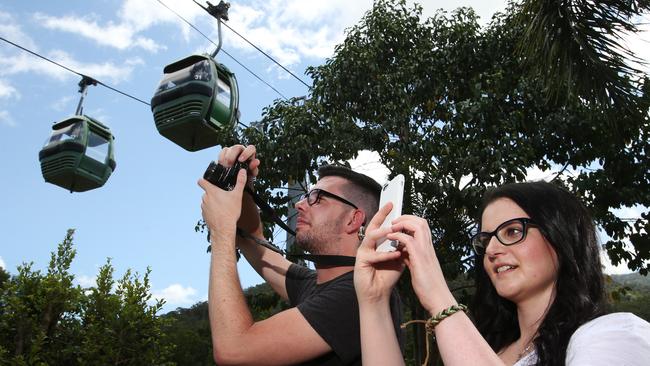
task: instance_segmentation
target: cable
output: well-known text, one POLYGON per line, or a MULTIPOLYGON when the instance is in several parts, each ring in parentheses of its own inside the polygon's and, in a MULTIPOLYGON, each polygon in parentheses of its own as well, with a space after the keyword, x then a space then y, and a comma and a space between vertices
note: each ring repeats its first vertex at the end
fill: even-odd
MULTIPOLYGON (((254 76, 263 83, 269 87, 284 99, 288 101, 288 98, 278 91, 278 90, 255 73, 239 61, 233 56, 223 49, 220 50, 228 56, 234 61, 254 76)), ((206 39, 214 45, 217 46, 217 44, 195 26, 178 13, 172 9, 160 0, 155 0, 170 11, 196 31, 200 34, 206 39)))
MULTIPOLYGON (((258 47, 243 36, 227 24, 223 22, 221 23, 233 32, 240 37, 257 50, 268 58, 273 62, 284 70, 293 77, 304 85, 311 90, 311 87, 300 78, 277 61, 272 57, 258 47)), ((215 16, 210 10, 212 6, 208 1, 208 6, 207 8, 203 6, 195 0, 193 0, 195 4, 200 7, 204 10, 208 12, 210 15, 215 16)))
POLYGON ((273 62, 284 70, 304 85, 309 89, 311 90, 311 87, 305 82, 300 78, 277 61, 265 52, 248 40, 243 36, 227 24, 225 23, 221 23, 224 25, 229 29, 248 43, 268 58, 273 62))
POLYGON ((150 103, 144 101, 125 92, 123 92, 100 81, 96 79, 83 74, 72 69, 66 66, 56 62, 48 58, 26 48, 8 40, 3 37, 0 37, 0 41, 1 40, 14 46, 22 50, 42 59, 60 67, 70 72, 82 77, 87 77, 97 81, 97 83, 111 90, 121 94, 144 104, 150 107, 150 103))

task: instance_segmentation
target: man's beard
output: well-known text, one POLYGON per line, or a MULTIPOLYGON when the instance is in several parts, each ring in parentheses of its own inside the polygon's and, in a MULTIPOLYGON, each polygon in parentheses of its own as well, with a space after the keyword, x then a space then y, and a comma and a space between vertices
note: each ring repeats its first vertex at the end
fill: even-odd
POLYGON ((338 244, 333 241, 336 241, 338 237, 337 233, 339 232, 340 223, 334 223, 336 224, 325 226, 326 227, 321 226, 310 230, 306 232, 298 231, 295 238, 295 241, 298 246, 305 251, 311 254, 332 254, 329 248, 338 244))

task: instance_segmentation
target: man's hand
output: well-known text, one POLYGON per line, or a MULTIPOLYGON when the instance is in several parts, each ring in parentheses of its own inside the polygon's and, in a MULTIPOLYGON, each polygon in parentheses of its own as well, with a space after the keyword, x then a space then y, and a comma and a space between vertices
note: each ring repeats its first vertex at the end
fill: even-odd
POLYGON ((238 173, 235 188, 231 191, 225 191, 202 178, 198 182, 199 185, 205 192, 202 198, 202 202, 201 206, 203 218, 211 233, 230 233, 234 234, 236 230, 236 224, 241 214, 243 189, 246 182, 246 171, 242 168, 238 173))
POLYGON ((243 162, 248 161, 249 179, 249 184, 258 176, 259 170, 260 160, 256 158, 256 149, 254 145, 242 146, 244 145, 235 145, 231 147, 225 147, 219 152, 218 163, 225 167, 230 167, 234 165, 236 161, 243 162))
MULTIPOLYGON (((224 147, 219 154, 218 163, 225 167, 232 167, 237 161, 242 162, 248 162, 248 185, 252 188, 254 179, 256 178, 259 172, 260 160, 256 158, 256 149, 254 145, 242 146, 244 145, 237 145, 230 147, 224 147)), ((249 233, 254 233, 259 230, 261 231, 261 223, 257 209, 251 198, 246 194, 240 218, 237 224, 238 227, 249 233)))

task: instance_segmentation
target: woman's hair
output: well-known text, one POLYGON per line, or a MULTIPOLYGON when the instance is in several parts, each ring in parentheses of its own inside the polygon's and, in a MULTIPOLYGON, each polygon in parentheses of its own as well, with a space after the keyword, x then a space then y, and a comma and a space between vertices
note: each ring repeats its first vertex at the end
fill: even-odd
MULTIPOLYGON (((480 213, 491 203, 500 198, 508 198, 522 208, 538 226, 540 231, 556 252, 559 264, 554 298, 538 330, 538 335, 534 342, 540 365, 555 365, 564 364, 568 342, 571 336, 579 326, 603 314, 606 306, 600 254, 594 225, 590 215, 585 206, 573 195, 564 189, 548 182, 509 183, 486 192, 480 213)), ((498 295, 483 266, 483 256, 477 256, 475 269, 477 289, 474 300, 473 313, 478 329, 493 349, 497 352, 518 339, 520 335, 516 307, 514 303, 498 295)))

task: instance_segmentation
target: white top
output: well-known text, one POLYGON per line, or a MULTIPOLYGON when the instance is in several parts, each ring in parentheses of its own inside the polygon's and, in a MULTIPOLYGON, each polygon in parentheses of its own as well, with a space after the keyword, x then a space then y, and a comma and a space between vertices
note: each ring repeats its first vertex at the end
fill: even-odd
MULTIPOLYGON (((645 366, 650 365, 650 323, 630 313, 611 313, 597 318, 580 326, 571 337, 568 346, 565 364, 571 366, 603 366, 607 365, 626 366, 645 366)), ((537 355, 534 350, 512 366, 519 366, 534 365, 537 360, 537 355)))

